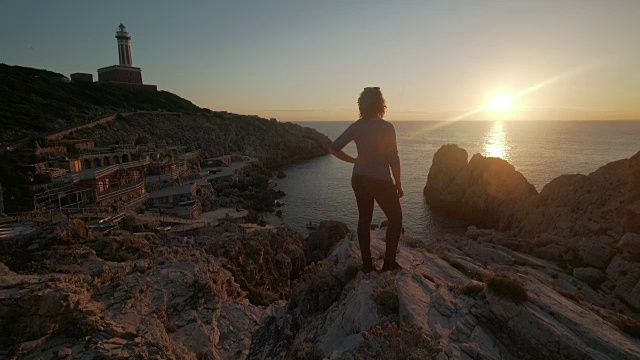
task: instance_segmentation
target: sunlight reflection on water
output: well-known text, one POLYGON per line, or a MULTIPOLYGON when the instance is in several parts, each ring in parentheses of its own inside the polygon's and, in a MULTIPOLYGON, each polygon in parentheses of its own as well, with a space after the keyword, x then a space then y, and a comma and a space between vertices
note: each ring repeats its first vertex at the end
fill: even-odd
POLYGON ((485 135, 484 148, 484 155, 488 157, 496 157, 504 159, 509 160, 508 152, 509 148, 506 137, 506 133, 504 127, 503 121, 495 121, 489 132, 485 135))

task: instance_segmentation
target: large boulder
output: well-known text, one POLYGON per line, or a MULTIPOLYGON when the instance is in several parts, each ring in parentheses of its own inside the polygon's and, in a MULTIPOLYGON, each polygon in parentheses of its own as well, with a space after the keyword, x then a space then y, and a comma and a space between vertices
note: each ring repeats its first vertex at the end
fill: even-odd
POLYGON ((612 290, 614 294, 618 296, 635 308, 640 308, 640 263, 628 261, 621 256, 615 256, 612 260, 606 270, 607 279, 602 285, 602 287, 612 290))
POLYGON ((594 238, 579 238, 572 244, 582 264, 600 269, 605 269, 609 263, 614 253, 612 248, 608 242, 611 240, 605 236, 602 236, 594 238))
POLYGON ((317 261, 325 258, 333 247, 336 244, 346 236, 350 231, 346 224, 338 221, 329 220, 320 222, 318 229, 310 234, 306 242, 307 251, 308 257, 310 261, 317 261))
POLYGON ((591 267, 581 267, 573 269, 573 276, 577 279, 585 282, 592 285, 597 285, 604 281, 605 277, 604 272, 599 269, 591 267))
POLYGON ((506 161, 500 158, 486 157, 476 153, 466 164, 467 152, 456 145, 445 145, 438 150, 434 156, 424 193, 427 203, 435 209, 441 210, 479 226, 505 229, 511 226, 511 220, 509 216, 517 205, 538 194, 535 187, 527 181, 525 177, 506 161))
POLYGON ((453 194, 447 191, 456 177, 467 164, 468 155, 466 150, 461 148, 454 144, 448 144, 441 147, 434 155, 431 167, 429 171, 426 184, 423 190, 424 196, 429 203, 440 204, 446 201, 448 195, 453 200, 460 198, 463 194, 453 194))
POLYGON ((546 185, 537 197, 532 198, 518 207, 512 216, 513 229, 522 235, 531 235, 545 233, 568 237, 580 236, 607 235, 612 238, 618 239, 627 232, 640 233, 640 152, 630 158, 615 161, 605 165, 589 175, 576 174, 559 176, 546 185))
POLYGON ((622 237, 617 246, 618 248, 622 250, 625 257, 629 259, 634 260, 640 261, 640 234, 628 232, 622 237))

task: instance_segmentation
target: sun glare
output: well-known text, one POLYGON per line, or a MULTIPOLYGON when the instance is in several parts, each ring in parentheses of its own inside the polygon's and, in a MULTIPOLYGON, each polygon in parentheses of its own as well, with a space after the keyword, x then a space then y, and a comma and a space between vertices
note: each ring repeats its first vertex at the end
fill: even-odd
POLYGON ((492 98, 492 99, 488 106, 489 109, 499 111, 506 111, 512 108, 512 101, 513 97, 504 94, 500 94, 492 98))

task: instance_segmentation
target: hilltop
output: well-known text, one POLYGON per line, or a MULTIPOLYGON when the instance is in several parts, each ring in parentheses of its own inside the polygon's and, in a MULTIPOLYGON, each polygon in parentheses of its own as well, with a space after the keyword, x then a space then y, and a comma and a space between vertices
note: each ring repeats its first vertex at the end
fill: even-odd
POLYGON ((123 112, 156 110, 183 112, 199 112, 204 110, 185 99, 166 91, 150 92, 140 92, 94 83, 77 83, 67 82, 64 75, 46 70, 0 64, 0 143, 10 143, 29 137, 33 137, 83 123, 102 115, 123 112))
POLYGON ((199 150, 202 157, 212 157, 234 153, 240 153, 258 158, 268 166, 280 166, 326 154, 331 141, 324 135, 312 129, 293 124, 264 119, 254 115, 249 116, 200 108, 189 101, 167 91, 132 91, 126 88, 116 87, 98 83, 69 83, 62 74, 44 70, 0 64, 0 144, 21 144, 18 150, 0 153, 0 183, 3 187, 5 199, 14 199, 4 204, 7 212, 28 211, 33 205, 31 182, 23 166, 44 161, 34 156, 35 139, 42 146, 48 146, 45 136, 64 131, 67 139, 87 139, 99 146, 123 143, 154 143, 160 145, 180 145, 192 150, 199 150), (118 114, 110 121, 92 122, 98 118, 118 114))

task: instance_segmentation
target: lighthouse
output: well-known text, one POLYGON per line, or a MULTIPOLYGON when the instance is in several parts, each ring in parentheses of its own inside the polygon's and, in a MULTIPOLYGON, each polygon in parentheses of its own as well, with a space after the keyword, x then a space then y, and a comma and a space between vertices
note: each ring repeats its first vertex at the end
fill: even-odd
POLYGON ((123 66, 133 66, 131 51, 131 46, 130 44, 131 40, 131 36, 126 30, 126 26, 121 23, 118 27, 120 30, 116 32, 116 37, 118 44, 119 64, 123 66))
POLYGON ((157 90, 156 85, 143 85, 141 72, 141 68, 133 66, 131 46, 131 41, 132 37, 124 24, 120 23, 116 32, 115 37, 117 41, 118 50, 119 64, 98 69, 98 82, 114 85, 123 86, 133 90, 157 90))

